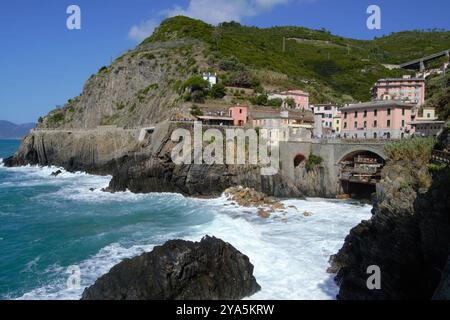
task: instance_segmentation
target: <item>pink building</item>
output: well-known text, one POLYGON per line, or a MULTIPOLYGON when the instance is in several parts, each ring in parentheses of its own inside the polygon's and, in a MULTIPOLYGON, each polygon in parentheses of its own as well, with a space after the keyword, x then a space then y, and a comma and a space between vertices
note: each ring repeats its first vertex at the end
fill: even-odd
POLYGON ((244 126, 248 121, 248 108, 243 106, 237 106, 231 107, 229 110, 229 114, 230 116, 233 120, 234 126, 244 126))
POLYGON ((267 97, 270 99, 274 99, 278 98, 283 100, 283 107, 285 108, 289 108, 288 104, 287 103, 287 99, 293 99, 295 103, 295 109, 308 110, 309 108, 309 93, 305 92, 301 90, 290 90, 284 92, 271 94, 267 97))
POLYGON ((411 127, 412 111, 415 105, 390 100, 392 101, 378 101, 356 104, 347 106, 341 109, 341 121, 342 125, 341 132, 341 137, 345 138, 364 139, 400 139, 411 135, 413 131, 411 127))
POLYGON ((425 101, 425 79, 421 78, 412 78, 409 76, 405 76, 401 78, 381 79, 380 78, 372 89, 372 98, 375 100, 396 100, 401 101, 406 103, 410 103, 418 105, 423 105, 425 101))

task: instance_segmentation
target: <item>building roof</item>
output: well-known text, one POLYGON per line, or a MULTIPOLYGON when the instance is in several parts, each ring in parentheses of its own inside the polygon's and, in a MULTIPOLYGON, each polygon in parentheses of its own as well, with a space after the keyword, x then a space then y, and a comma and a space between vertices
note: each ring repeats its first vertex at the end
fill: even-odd
POLYGON ((376 100, 378 101, 374 101, 361 103, 349 105, 342 108, 341 107, 341 111, 357 110, 362 109, 374 108, 381 107, 379 108, 388 107, 411 108, 413 108, 417 105, 413 104, 409 104, 394 100, 376 100))
POLYGON ((445 121, 441 121, 425 120, 417 120, 419 121, 414 121, 409 124, 413 125, 417 125, 430 124, 437 124, 441 125, 440 124, 444 125, 445 123, 445 121))
POLYGON ((416 81, 425 82, 425 79, 423 78, 387 78, 383 79, 380 79, 376 82, 403 82, 401 81, 405 82, 416 81))
POLYGON ((282 111, 270 110, 252 110, 250 114, 250 116, 253 120, 274 119, 285 119, 298 120, 302 120, 306 122, 313 122, 313 118, 311 114, 305 114, 305 113, 301 111, 291 110, 283 110, 287 112, 288 112, 288 116, 286 117, 282 115, 282 111))
POLYGON ((199 116, 196 118, 203 120, 218 120, 229 121, 233 121, 233 118, 229 117, 212 116, 199 116))
POLYGON ((281 117, 281 115, 279 111, 265 111, 267 110, 261 111, 256 111, 252 110, 250 114, 250 117, 253 119, 280 119, 281 117))

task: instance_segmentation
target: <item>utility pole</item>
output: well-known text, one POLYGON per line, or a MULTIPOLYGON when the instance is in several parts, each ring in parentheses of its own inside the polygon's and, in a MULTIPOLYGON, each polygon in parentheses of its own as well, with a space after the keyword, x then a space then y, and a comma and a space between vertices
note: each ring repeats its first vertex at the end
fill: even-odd
POLYGON ((286 51, 286 37, 283 37, 283 41, 282 50, 284 54, 286 51))

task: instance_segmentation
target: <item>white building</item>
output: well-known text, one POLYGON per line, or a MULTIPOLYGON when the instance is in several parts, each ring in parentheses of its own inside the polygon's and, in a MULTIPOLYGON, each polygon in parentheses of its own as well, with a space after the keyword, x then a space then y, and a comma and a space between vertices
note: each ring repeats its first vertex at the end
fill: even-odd
POLYGON ((439 121, 434 108, 429 108, 425 107, 422 111, 422 115, 416 116, 414 120, 411 123, 412 128, 415 136, 419 136, 424 137, 432 136, 436 137, 441 131, 445 125, 445 121, 439 121))
POLYGON ((252 111, 250 116, 252 125, 255 128, 271 130, 273 131, 267 133, 271 136, 262 136, 270 141, 268 142, 277 144, 281 141, 304 140, 309 139, 311 136, 313 120, 310 116, 297 111, 280 111, 265 110, 263 111, 252 111))
POLYGON ((218 83, 218 78, 217 73, 205 73, 204 72, 203 77, 204 80, 209 82, 210 84, 210 86, 212 86, 218 83))
POLYGON ((316 121, 321 121, 322 125, 323 128, 327 128, 333 130, 333 126, 334 118, 339 117, 340 117, 341 113, 339 107, 333 104, 318 104, 316 105, 312 105, 311 107, 314 114, 314 117, 316 121))

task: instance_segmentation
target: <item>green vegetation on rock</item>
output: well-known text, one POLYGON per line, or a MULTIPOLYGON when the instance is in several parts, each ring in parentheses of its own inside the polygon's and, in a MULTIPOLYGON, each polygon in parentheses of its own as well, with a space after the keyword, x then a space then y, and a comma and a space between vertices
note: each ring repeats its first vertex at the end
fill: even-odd
POLYGON ((426 106, 435 108, 437 114, 441 120, 446 120, 450 118, 450 72, 445 75, 440 75, 432 77, 427 80, 427 99, 426 106))
POLYGON ((305 167, 307 170, 311 170, 316 168, 320 166, 323 162, 323 160, 321 157, 314 154, 311 154, 308 159, 305 165, 305 167))

